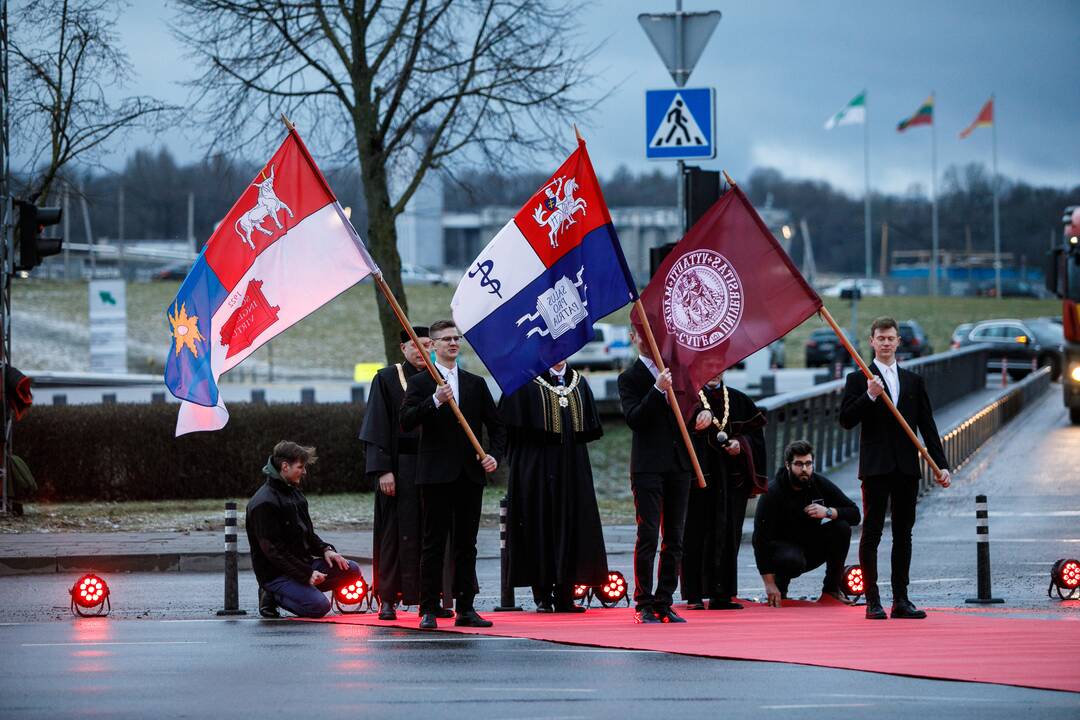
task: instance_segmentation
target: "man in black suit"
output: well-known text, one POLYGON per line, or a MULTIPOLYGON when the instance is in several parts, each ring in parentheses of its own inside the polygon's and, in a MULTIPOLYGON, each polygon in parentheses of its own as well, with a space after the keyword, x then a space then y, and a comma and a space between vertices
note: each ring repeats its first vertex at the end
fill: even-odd
POLYGON ((944 488, 949 486, 949 470, 922 376, 898 367, 895 354, 899 341, 898 325, 892 318, 882 317, 872 322, 869 341, 875 356, 870 368, 875 377, 870 381, 858 370, 847 376, 839 419, 840 425, 849 430, 861 423, 859 474, 862 483, 864 524, 859 547, 859 555, 866 587, 866 619, 886 619, 877 585, 877 551, 883 528, 887 503, 891 502, 893 541, 891 564, 893 603, 892 618, 921 619, 927 615, 911 603, 907 593, 912 546, 911 533, 914 524, 920 474, 918 450, 879 396, 886 392, 911 428, 919 431, 930 455, 942 471, 936 479, 944 488))
POLYGON ((640 623, 686 622, 671 609, 672 599, 678 580, 683 550, 683 537, 692 465, 672 410, 666 398, 667 393, 673 392, 671 370, 659 371, 643 338, 631 329, 631 338, 639 352, 639 359, 619 376, 618 384, 623 413, 632 432, 631 467, 631 485, 636 506, 637 526, 634 560, 636 621, 640 623), (655 593, 653 589, 653 570, 661 522, 663 526, 663 537, 655 593))
POLYGON ((430 373, 417 373, 408 379, 400 420, 403 431, 420 428, 417 478, 422 508, 422 545, 420 565, 420 629, 436 629, 444 551, 449 530, 453 528, 454 577, 452 582, 457 612, 455 626, 490 627, 492 623, 480 617, 474 610, 476 545, 486 473, 495 472, 505 445, 505 431, 486 383, 482 378, 459 368, 456 363, 462 338, 453 322, 444 320, 430 325, 430 337, 434 344, 437 368, 446 382, 437 386, 430 373), (455 400, 473 432, 479 437, 481 425, 487 428, 491 453, 479 459, 449 405, 451 398, 455 400))

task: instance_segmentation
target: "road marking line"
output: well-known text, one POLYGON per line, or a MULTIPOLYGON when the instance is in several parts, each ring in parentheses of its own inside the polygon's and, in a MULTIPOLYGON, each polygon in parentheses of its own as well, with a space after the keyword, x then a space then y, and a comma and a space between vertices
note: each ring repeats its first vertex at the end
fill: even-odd
POLYGON ((112 642, 75 642, 53 643, 22 643, 21 647, 67 647, 74 646, 78 647, 103 646, 128 645, 180 645, 207 644, 207 641, 114 641, 112 642))
POLYGON ((867 707, 872 707, 874 703, 824 703, 820 704, 799 704, 777 705, 768 705, 758 706, 762 709, 775 710, 806 709, 844 708, 867 707))

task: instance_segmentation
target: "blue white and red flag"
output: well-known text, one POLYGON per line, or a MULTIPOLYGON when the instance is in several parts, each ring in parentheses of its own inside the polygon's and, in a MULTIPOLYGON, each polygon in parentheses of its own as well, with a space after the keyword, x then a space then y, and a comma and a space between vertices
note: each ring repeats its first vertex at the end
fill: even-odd
POLYGON ((506 394, 512 392, 583 347, 593 336, 593 323, 636 299, 638 295, 583 140, 579 140, 578 148, 489 243, 466 271, 450 303, 455 323, 506 394))
POLYGON ((297 133, 293 130, 227 214, 198 257, 167 312, 171 343, 165 368, 165 383, 174 396, 182 401, 175 434, 220 429, 228 422, 228 414, 218 389, 219 377, 243 361, 263 344, 378 269, 297 133))

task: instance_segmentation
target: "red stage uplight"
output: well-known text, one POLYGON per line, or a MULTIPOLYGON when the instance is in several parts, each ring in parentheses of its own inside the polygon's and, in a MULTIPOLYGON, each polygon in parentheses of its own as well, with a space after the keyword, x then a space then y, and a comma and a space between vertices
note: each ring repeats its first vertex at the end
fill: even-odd
POLYGON ((71 609, 73 613, 81 617, 102 616, 107 615, 111 610, 110 592, 107 584, 104 579, 93 573, 89 573, 77 579, 69 592, 71 599, 71 609))
POLYGON ((863 595, 865 591, 865 585, 863 573, 861 566, 857 565, 851 565, 844 568, 841 590, 843 594, 849 598, 857 598, 863 595))
POLYGON ((1048 590, 1048 596, 1055 587, 1061 599, 1072 598, 1080 587, 1080 560, 1065 558, 1055 562, 1051 571, 1051 581, 1048 590))
POLYGON ((627 584, 625 578, 621 572, 615 571, 610 571, 606 582, 597 588, 597 596, 603 606, 608 607, 613 606, 623 599, 627 597, 627 584))
POLYGON ((353 580, 347 581, 338 586, 334 593, 334 605, 340 613, 349 614, 364 612, 361 607, 367 598, 369 589, 362 576, 353 580))
POLYGON ((590 588, 586 585, 574 585, 573 594, 573 600, 582 600, 586 598, 588 594, 590 588))

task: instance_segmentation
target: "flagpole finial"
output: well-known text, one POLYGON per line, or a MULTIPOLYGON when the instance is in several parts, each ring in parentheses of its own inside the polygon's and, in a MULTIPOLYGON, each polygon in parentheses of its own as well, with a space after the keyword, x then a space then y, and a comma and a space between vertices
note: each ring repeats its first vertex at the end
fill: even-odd
POLYGON ((576 138, 578 142, 583 142, 584 139, 579 130, 575 122, 572 124, 575 134, 576 138))
POLYGON ((295 130, 295 126, 283 111, 281 114, 281 119, 286 126, 287 130, 291 132, 295 130))
POLYGON ((727 173, 726 170, 721 170, 727 183, 732 187, 736 187, 736 184, 727 173))

